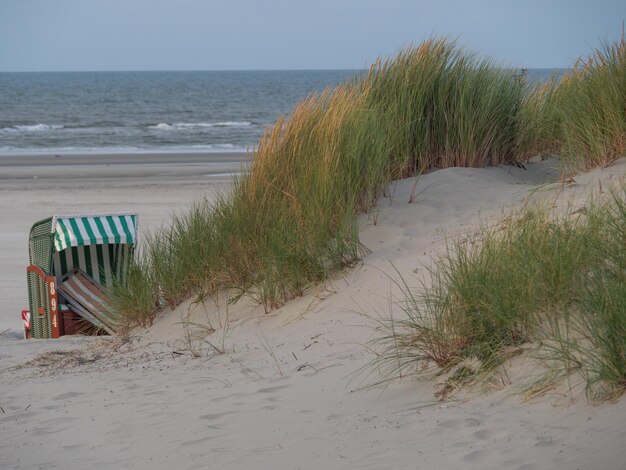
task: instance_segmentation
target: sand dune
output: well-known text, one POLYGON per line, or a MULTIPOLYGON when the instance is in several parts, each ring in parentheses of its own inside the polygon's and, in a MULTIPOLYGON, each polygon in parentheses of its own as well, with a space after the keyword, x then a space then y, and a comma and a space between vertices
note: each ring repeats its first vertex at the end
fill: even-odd
MULTIPOLYGON (((586 402, 581 385, 574 381, 572 392, 565 386, 527 403, 519 396, 520 389, 534 373, 529 361, 514 361, 498 389, 460 394, 453 401, 439 402, 435 397, 436 381, 406 378, 382 388, 362 389, 376 379, 375 375, 354 376, 372 357, 365 345, 372 334, 370 316, 389 314, 389 296, 394 294, 393 267, 408 278, 418 275, 451 236, 467 235, 531 198, 565 204, 583 204, 591 191, 608 188, 626 177, 626 159, 608 168, 577 176, 574 183, 560 184, 555 161, 532 162, 527 168, 445 169, 421 176, 414 189, 414 179, 397 182, 372 213, 360 216, 362 243, 371 251, 361 266, 343 273, 269 314, 249 299, 227 307, 226 299, 185 302, 173 312, 161 312, 151 329, 134 331, 129 339, 101 338, 68 338, 55 341, 23 341, 0 338, 0 453, 3 468, 321 468, 412 468, 621 469, 626 461, 626 400, 594 407, 586 402), (15 368, 25 359, 35 361, 15 368), (412 192, 416 202, 408 204, 412 192)), ((213 183, 197 177, 169 184, 139 177, 131 182, 97 179, 95 189, 85 186, 69 191, 63 184, 44 189, 1 186, 3 264, 0 275, 5 302, 0 309, 1 325, 14 326, 13 316, 24 301, 23 271, 25 254, 4 249, 23 244, 31 221, 51 211, 44 207, 45 199, 64 209, 119 207, 140 212, 144 229, 167 219, 168 207, 181 208, 193 199, 228 189, 228 182, 213 183), (8 230, 7 220, 16 220, 8 230)))

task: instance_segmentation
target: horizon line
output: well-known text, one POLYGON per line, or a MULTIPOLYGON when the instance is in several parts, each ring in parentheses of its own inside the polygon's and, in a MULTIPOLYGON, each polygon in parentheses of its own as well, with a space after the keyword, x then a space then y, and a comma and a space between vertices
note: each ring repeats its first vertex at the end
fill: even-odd
MULTIPOLYGON (((291 69, 285 68, 281 69, 279 68, 273 69, 269 68, 251 69, 160 69, 112 69, 108 70, 104 69, 96 70, 95 69, 89 70, 0 70, 0 73, 135 73, 158 72, 289 72, 322 71, 336 71, 357 72, 370 70, 368 66, 364 68, 297 68, 291 69)), ((519 69, 538 70, 567 70, 573 67, 547 67, 512 66, 502 68, 521 70, 519 69)))

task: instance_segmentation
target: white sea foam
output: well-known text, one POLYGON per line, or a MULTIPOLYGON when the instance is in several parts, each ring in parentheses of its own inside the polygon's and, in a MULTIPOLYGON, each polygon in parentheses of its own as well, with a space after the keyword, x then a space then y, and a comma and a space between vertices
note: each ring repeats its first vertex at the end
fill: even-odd
POLYGON ((253 125, 248 121, 225 121, 223 122, 207 123, 203 122, 193 123, 175 123, 171 124, 167 123, 159 123, 155 125, 148 127, 152 129, 165 130, 192 129, 208 128, 219 127, 245 127, 253 125))
POLYGON ((170 124, 164 123, 160 123, 158 124, 153 126, 149 126, 149 128, 154 129, 165 130, 172 129, 172 127, 170 124))
MULTIPOLYGON (((230 149, 235 148, 235 145, 226 143, 227 144, 210 144, 207 146, 208 148, 225 149, 230 149)), ((203 146, 199 146, 197 147, 201 147, 203 146)))
POLYGON ((246 127, 252 125, 252 123, 248 121, 228 121, 224 122, 213 123, 211 127, 246 127))
POLYGON ((0 132, 8 133, 25 132, 44 132, 62 129, 65 127, 63 125, 51 124, 36 124, 34 125, 16 125, 11 127, 7 127, 0 129, 0 132))

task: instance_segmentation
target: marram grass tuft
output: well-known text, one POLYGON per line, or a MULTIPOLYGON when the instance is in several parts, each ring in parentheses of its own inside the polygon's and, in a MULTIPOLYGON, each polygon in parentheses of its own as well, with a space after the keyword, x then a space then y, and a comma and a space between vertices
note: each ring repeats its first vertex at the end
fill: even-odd
POLYGON ((233 193, 212 203, 199 203, 186 213, 176 215, 171 225, 147 237, 133 272, 133 282, 126 291, 119 286, 115 294, 117 307, 142 322, 162 305, 173 307, 198 291, 210 293, 223 288, 234 288, 252 295, 269 310, 278 307, 310 285, 359 260, 363 249, 359 242, 355 216, 358 211, 368 211, 388 182, 437 167, 498 165, 526 158, 533 144, 523 104, 528 92, 524 83, 492 61, 479 59, 445 39, 433 39, 399 53, 396 57, 375 63, 363 77, 313 95, 296 106, 289 118, 281 118, 262 138, 249 172, 236 182, 233 193))

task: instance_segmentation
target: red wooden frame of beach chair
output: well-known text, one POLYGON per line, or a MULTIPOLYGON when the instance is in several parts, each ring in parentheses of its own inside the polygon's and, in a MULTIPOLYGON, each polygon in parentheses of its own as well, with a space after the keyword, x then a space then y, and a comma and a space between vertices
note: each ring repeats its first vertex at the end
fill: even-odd
POLYGON ((29 310, 22 310, 21 313, 21 317, 23 322, 24 332, 24 339, 31 339, 32 335, 31 333, 30 312, 29 310))
MULTIPOLYGON (((59 338, 61 335, 58 305, 57 289, 55 276, 47 275, 40 267, 33 265, 27 266, 27 272, 31 272, 37 275, 41 280, 45 287, 45 291, 44 295, 47 295, 50 308, 51 332, 52 338, 59 338)), ((42 317, 46 315, 46 311, 43 307, 39 307, 37 312, 31 312, 31 315, 38 315, 42 317)), ((37 288, 37 295, 41 295, 41 290, 37 288)), ((39 305, 45 305, 45 302, 38 302, 39 305)))

